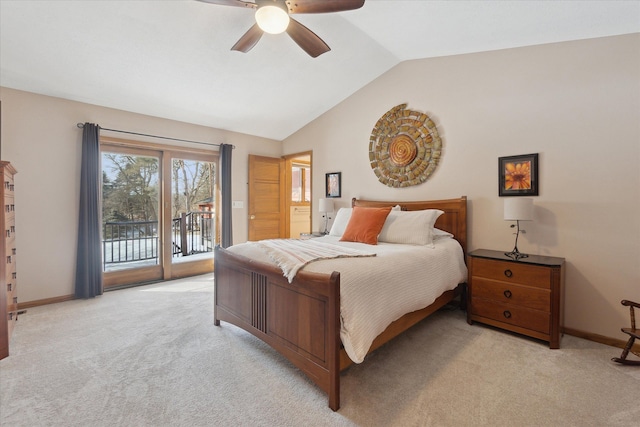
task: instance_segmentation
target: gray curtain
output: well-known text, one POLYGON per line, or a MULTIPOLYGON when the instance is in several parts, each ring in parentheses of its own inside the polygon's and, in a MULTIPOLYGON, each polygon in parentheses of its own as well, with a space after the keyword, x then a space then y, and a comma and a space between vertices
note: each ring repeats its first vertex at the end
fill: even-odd
POLYGON ((75 286, 75 298, 91 298, 103 293, 101 250, 100 191, 101 170, 100 165, 99 132, 99 126, 91 123, 85 123, 83 128, 82 151, 82 159, 80 183, 80 197, 75 286))
POLYGON ((226 248, 233 244, 232 221, 232 200, 231 196, 232 190, 231 180, 232 175, 231 171, 232 159, 232 153, 233 145, 227 144, 221 144, 220 148, 221 190, 221 247, 226 248))

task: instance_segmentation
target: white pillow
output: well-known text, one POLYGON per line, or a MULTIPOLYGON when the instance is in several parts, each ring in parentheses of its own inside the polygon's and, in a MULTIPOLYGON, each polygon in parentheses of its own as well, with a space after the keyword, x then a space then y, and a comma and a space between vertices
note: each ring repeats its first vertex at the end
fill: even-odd
POLYGON ((455 236, 454 235, 450 233, 443 230, 437 229, 439 228, 434 228, 433 231, 433 239, 448 238, 452 238, 455 236))
MULTIPOLYGON (((352 212, 352 208, 340 208, 337 213, 334 221, 330 230, 329 235, 333 236, 342 237, 351 217, 352 212)), ((397 205, 393 207, 391 211, 401 211, 401 205, 397 205)))
POLYGON ((334 221, 331 227, 329 235, 341 237, 343 235, 351 216, 352 212, 352 208, 340 208, 337 213, 334 221))
POLYGON ((412 211, 391 211, 386 220, 378 239, 379 242, 421 245, 428 245, 433 243, 433 231, 435 220, 445 212, 435 209, 412 211))

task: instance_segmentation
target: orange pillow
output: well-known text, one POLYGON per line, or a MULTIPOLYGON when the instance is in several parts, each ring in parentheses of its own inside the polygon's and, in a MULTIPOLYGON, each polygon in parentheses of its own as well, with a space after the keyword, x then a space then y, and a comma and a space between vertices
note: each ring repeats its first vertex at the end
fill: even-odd
POLYGON ((388 215, 392 207, 384 208, 376 208, 354 207, 352 213, 351 217, 340 241, 347 241, 364 243, 373 245, 377 245, 377 238, 381 231, 388 215))

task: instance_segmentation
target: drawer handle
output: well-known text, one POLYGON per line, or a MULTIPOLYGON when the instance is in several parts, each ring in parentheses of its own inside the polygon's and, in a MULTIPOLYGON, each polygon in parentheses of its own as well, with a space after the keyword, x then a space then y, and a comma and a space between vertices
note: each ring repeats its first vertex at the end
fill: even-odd
POLYGON ((506 298, 511 298, 512 296, 512 292, 509 290, 505 290, 503 293, 506 298))
POLYGON ((508 269, 504 271, 504 275, 509 278, 512 277, 513 274, 511 270, 509 269, 508 269))
POLYGON ((510 311, 506 310, 503 313, 504 317, 508 319, 509 317, 510 319, 512 315, 511 315, 510 311))

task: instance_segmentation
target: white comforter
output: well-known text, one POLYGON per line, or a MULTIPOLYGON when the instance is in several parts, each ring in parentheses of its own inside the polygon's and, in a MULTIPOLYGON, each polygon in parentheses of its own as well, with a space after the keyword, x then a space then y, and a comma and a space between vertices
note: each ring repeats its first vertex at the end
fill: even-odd
MULTIPOLYGON (((365 258, 344 258, 314 261, 304 267, 304 271, 323 273, 340 272, 341 312, 341 340, 348 355, 355 363, 362 363, 373 341, 391 323, 406 314, 429 305, 446 290, 454 289, 458 284, 467 281, 467 272, 462 249, 457 241, 451 238, 436 239, 433 246, 423 246, 380 243, 376 246, 349 242, 339 242, 339 237, 325 236, 319 240, 361 250, 376 252, 377 256, 365 258)), ((274 264, 267 254, 256 244, 249 242, 229 247, 230 251, 264 262, 274 264)))

